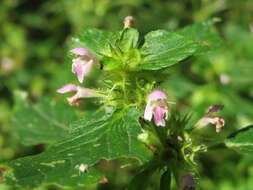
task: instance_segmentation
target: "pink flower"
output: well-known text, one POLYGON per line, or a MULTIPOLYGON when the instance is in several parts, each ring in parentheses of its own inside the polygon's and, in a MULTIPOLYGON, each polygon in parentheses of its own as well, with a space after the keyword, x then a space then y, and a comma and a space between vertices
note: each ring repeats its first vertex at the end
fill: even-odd
POLYGON ((210 124, 215 126, 216 130, 217 134, 218 133, 223 129, 221 128, 225 125, 225 121, 224 118, 217 116, 212 116, 214 117, 208 116, 206 116, 204 117, 198 121, 196 125, 201 128, 202 127, 204 127, 210 124))
POLYGON ((91 71, 94 63, 95 65, 96 61, 96 60, 94 56, 89 52, 86 49, 82 48, 75 48, 71 50, 71 53, 79 57, 72 60, 72 72, 76 74, 79 81, 81 84, 83 81, 85 76, 87 76, 91 71))
POLYGON ((75 55, 78 56, 85 56, 92 57, 92 55, 84 48, 75 48, 70 51, 70 52, 75 55))
POLYGON ((96 91, 91 89, 85 88, 71 84, 68 84, 57 90, 57 92, 62 94, 67 93, 75 90, 76 94, 72 96, 67 98, 68 101, 70 105, 74 106, 78 106, 83 103, 83 102, 78 99, 83 98, 100 97, 102 97, 102 95, 97 93, 96 91))
POLYGON ((167 97, 165 93, 161 91, 157 90, 153 91, 147 98, 147 104, 145 109, 144 118, 146 120, 151 121, 152 119, 152 117, 154 117, 154 121, 157 126, 165 126, 165 120, 168 116, 168 106, 166 101, 167 99, 167 97))
POLYGON ((223 117, 218 116, 214 116, 213 114, 218 111, 223 109, 225 107, 222 105, 214 105, 209 107, 207 112, 204 117, 199 120, 196 125, 197 127, 201 128, 209 125, 210 124, 214 126, 215 126, 217 134, 218 133, 221 131, 225 124, 225 121, 223 117))

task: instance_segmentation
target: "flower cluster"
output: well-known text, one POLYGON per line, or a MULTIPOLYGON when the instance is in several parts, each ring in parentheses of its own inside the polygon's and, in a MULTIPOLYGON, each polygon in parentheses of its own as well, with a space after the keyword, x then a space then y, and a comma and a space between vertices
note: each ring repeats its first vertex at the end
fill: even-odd
MULTIPOLYGON (((167 96, 163 91, 157 90, 153 90, 155 91, 151 92, 147 99, 147 104, 145 109, 144 118, 145 120, 150 121, 154 118, 154 122, 156 126, 166 126, 166 121, 164 120, 168 119, 169 113, 169 107, 167 101, 167 96)), ((214 115, 214 113, 223 109, 225 107, 222 105, 217 105, 209 106, 208 110, 204 116, 197 122, 196 127, 201 128, 207 126, 210 124, 214 126, 215 126, 217 134, 221 131, 225 124, 225 121, 223 117, 214 115)))
MULTIPOLYGON (((144 115, 144 119, 150 121, 154 118, 154 121, 157 126, 164 126, 166 125, 165 121, 168 117, 169 108, 167 102, 167 97, 165 93, 159 90, 155 90, 151 92, 147 99, 147 103, 144 115)), ((96 58, 85 48, 75 48, 70 51, 76 58, 72 59, 72 72, 76 74, 77 78, 80 83, 83 83, 85 77, 92 71, 93 65, 98 62, 96 58)), ((91 89, 85 88, 72 84, 67 84, 61 88, 57 90, 57 92, 63 94, 73 91, 77 93, 73 96, 66 98, 70 105, 74 106, 78 106, 83 103, 80 99, 81 98, 100 97, 104 96, 91 89)))
MULTIPOLYGON (((160 90, 153 90, 148 96, 146 102, 147 102, 144 114, 144 120, 150 121, 153 119, 156 126, 166 126, 166 121, 169 116, 169 107, 167 101, 167 97, 166 93, 160 90)), ((87 49, 83 48, 75 48, 70 51, 75 57, 72 61, 72 72, 75 73, 79 82, 82 83, 87 75, 91 72, 94 64, 98 63, 96 57, 91 54, 87 49)), ((72 84, 67 84, 61 88, 56 91, 62 94, 74 91, 76 95, 66 98, 70 105, 74 106, 78 106, 83 103, 79 98, 103 97, 104 96, 92 89, 85 88, 72 84)), ((212 114, 224 108, 222 105, 215 105, 210 107, 204 117, 199 120, 196 126, 201 128, 210 124, 214 125, 216 128, 216 132, 220 132, 225 123, 224 118, 217 116, 215 116, 212 114)))
MULTIPOLYGON (((155 128, 155 131, 167 131, 166 138, 162 138, 151 130, 142 129, 143 133, 138 135, 138 139, 147 145, 148 148, 153 152, 159 150, 159 147, 163 147, 161 153, 156 155, 163 158, 168 154, 171 160, 174 157, 181 157, 187 160, 185 161, 194 163, 193 159, 195 152, 189 149, 189 152, 193 152, 189 157, 189 159, 184 156, 185 152, 172 151, 172 149, 183 149, 193 143, 192 140, 185 135, 187 133, 172 133, 172 135, 168 132, 168 128, 155 128), (167 147, 168 142, 170 142, 170 148, 167 147), (176 137, 176 142, 172 139, 176 137)), ((175 115, 170 114, 170 108, 168 104, 168 98, 166 93, 160 90, 155 89, 149 93, 143 94, 143 96, 147 95, 146 101, 146 105, 144 113, 144 119, 150 122, 153 120, 155 126, 167 127, 166 121, 170 117, 170 128, 173 132, 173 127, 178 127, 178 123, 173 124, 175 115)), ((72 71, 76 76, 79 82, 82 83, 92 70, 93 66, 98 63, 97 59, 85 48, 73 48, 70 52, 76 57, 72 59, 72 71)), ((71 92, 76 92, 73 96, 68 97, 67 100, 71 106, 78 106, 83 103, 80 99, 82 98, 101 97, 110 97, 110 95, 105 96, 97 92, 96 90, 87 88, 72 84, 66 84, 56 92, 63 94, 71 92)), ((217 111, 223 110, 224 106, 222 105, 214 105, 209 107, 207 111, 201 119, 196 123, 195 128, 201 128, 210 125, 215 126, 216 132, 220 132, 226 121, 222 117, 214 115, 217 111)), ((189 173, 187 173, 180 176, 181 189, 194 189, 196 186, 196 181, 193 175, 189 173)), ((131 91, 131 85, 125 85, 127 84, 131 84, 131 80, 125 80, 124 78, 123 88, 114 90, 116 85, 117 84, 113 83, 114 86, 110 89, 110 93, 117 92, 115 96, 111 96, 114 98, 120 93, 124 94, 124 98, 132 95, 126 91, 131 91)), ((82 172, 86 170, 84 165, 76 166, 82 172)), ((197 145, 197 150, 201 150, 201 146, 197 145)), ((126 21, 127 28, 131 23, 126 21)), ((102 179, 101 182, 102 183, 107 179, 102 179)), ((177 122, 185 122, 180 120, 177 122)), ((150 90, 145 89, 145 92, 150 90)))
MULTIPOLYGON (((72 60, 72 72, 76 74, 77 78, 80 83, 83 83, 84 79, 92 70, 93 65, 98 62, 97 61, 96 59, 87 49, 83 48, 75 48, 70 51, 70 52, 77 57, 72 60)), ((103 96, 95 91, 96 90, 85 88, 72 84, 68 84, 57 90, 57 92, 62 94, 74 91, 76 92, 76 94, 72 96, 67 98, 68 101, 70 105, 74 106, 78 106, 83 103, 81 102, 83 101, 79 100, 80 98, 101 97, 103 96)))

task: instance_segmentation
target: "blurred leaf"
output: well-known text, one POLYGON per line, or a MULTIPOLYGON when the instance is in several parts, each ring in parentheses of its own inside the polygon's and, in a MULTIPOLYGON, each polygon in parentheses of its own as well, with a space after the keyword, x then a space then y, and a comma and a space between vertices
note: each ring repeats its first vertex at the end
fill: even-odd
POLYGON ((208 21, 196 24, 190 25, 178 31, 177 33, 198 44, 201 47, 198 47, 198 51, 196 53, 204 52, 204 51, 208 50, 212 47, 217 47, 217 45, 221 44, 222 41, 221 40, 218 36, 218 35, 214 33, 212 29, 214 21, 210 20, 208 21))
POLYGON ((185 97, 194 91, 196 87, 196 85, 186 78, 179 75, 171 75, 173 76, 169 77, 160 84, 160 88, 166 90, 164 91, 170 92, 170 96, 173 97, 173 96, 177 98, 181 98, 185 97))
POLYGON ((57 141, 69 135, 69 124, 78 119, 75 113, 75 109, 65 103, 59 102, 51 102, 45 99, 41 101, 35 105, 29 105, 26 99, 19 97, 17 101, 16 108, 13 118, 12 124, 13 128, 20 138, 22 143, 26 145, 34 145, 42 143, 52 143, 57 141))
POLYGON ((242 153, 246 153, 251 154, 253 153, 253 125, 251 125, 241 129, 234 133, 225 140, 227 147, 234 149, 242 153))
POLYGON ((171 188, 171 172, 169 169, 163 173, 160 180, 160 190, 170 190, 171 188))
POLYGON ((22 186, 33 187, 41 184, 54 183, 66 186, 80 186, 96 182, 99 178, 103 177, 98 172, 91 167, 95 165, 102 158, 110 160, 121 157, 130 157, 138 159, 141 162, 146 162, 150 157, 150 153, 142 143, 137 140, 137 136, 141 131, 140 125, 138 122, 139 112, 134 108, 128 108, 128 109, 111 114, 105 114, 103 111, 94 113, 92 116, 78 121, 74 123, 72 132, 70 136, 64 140, 53 145, 45 152, 35 156, 22 158, 20 159, 4 163, 5 166, 13 169, 6 173, 5 177, 8 184, 17 184, 22 186))
POLYGON ((150 184, 150 179, 152 175, 155 171, 158 168, 154 165, 148 165, 144 170, 140 172, 136 175, 133 178, 129 184, 127 188, 127 190, 141 190, 139 189, 143 190, 147 189, 150 184))

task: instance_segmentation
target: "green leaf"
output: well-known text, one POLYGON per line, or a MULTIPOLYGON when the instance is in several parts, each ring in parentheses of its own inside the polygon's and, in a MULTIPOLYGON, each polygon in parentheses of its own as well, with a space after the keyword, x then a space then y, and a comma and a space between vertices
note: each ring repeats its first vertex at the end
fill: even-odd
POLYGON ((143 190, 147 189, 150 184, 150 182, 149 184, 150 179, 155 171, 156 171, 157 167, 156 167, 153 165, 148 165, 147 168, 146 168, 141 171, 136 175, 133 178, 127 188, 127 190, 141 190, 139 189, 143 190))
POLYGON ((151 173, 146 171, 142 172, 136 175, 130 183, 127 189, 128 190, 138 190, 142 189, 143 190, 147 189, 147 188, 149 184, 148 182, 151 175, 151 173))
POLYGON ((77 38, 73 38, 73 42, 72 46, 77 47, 77 46, 80 47, 86 48, 97 56, 99 57, 102 55, 110 55, 111 53, 110 45, 115 44, 116 40, 119 38, 120 34, 119 32, 114 32, 106 31, 95 29, 86 29, 88 30, 84 30, 77 38))
POLYGON ((226 146, 230 148, 234 149, 242 153, 253 154, 253 125, 251 125, 237 131, 228 137, 225 141, 226 146))
POLYGON ((219 46, 222 42, 222 41, 216 33, 212 30, 213 24, 215 21, 210 20, 208 21, 191 25, 188 26, 178 31, 177 33, 185 37, 189 40, 190 40, 199 45, 199 47, 196 53, 198 53, 206 51, 210 49, 211 48, 219 46))
POLYGON ((158 31, 153 31, 149 33, 145 36, 145 42, 141 50, 143 58, 142 62, 139 66, 140 69, 149 70, 156 70, 170 66, 171 66, 188 57, 189 56, 193 55, 199 46, 199 45, 188 40, 184 37, 180 35, 175 33, 162 30, 156 30, 158 31))
POLYGON ((143 58, 142 62, 139 66, 140 69, 149 70, 156 70, 173 65, 184 59, 197 53, 203 52, 208 50, 212 47, 217 47, 221 42, 218 36, 211 30, 212 22, 204 22, 206 23, 195 24, 187 27, 177 32, 170 32, 162 30, 153 31, 149 33, 145 36, 145 42, 141 50, 143 58))
POLYGON ((142 143, 137 140, 137 136, 141 131, 141 127, 138 120, 140 114, 139 111, 134 108, 130 108, 110 114, 107 114, 103 111, 94 113, 93 115, 89 117, 76 122, 73 125, 71 135, 67 138, 53 145, 45 152, 41 154, 29 157, 27 157, 4 163, 5 167, 12 168, 5 174, 5 178, 8 184, 17 184, 22 186, 33 187, 43 184, 54 183, 66 186, 82 186, 90 183, 94 183, 102 177, 100 173, 92 167, 101 159, 107 159, 109 160, 121 157, 130 157, 138 159, 142 163, 148 161, 150 158, 151 154, 142 143), (89 168, 83 172, 82 168, 89 168))
POLYGON ((68 136, 69 132, 69 125, 78 118, 74 108, 62 102, 51 102, 45 99, 41 101, 35 105, 29 105, 25 99, 18 99, 18 104, 16 104, 16 110, 13 117, 12 124, 13 128, 20 138, 21 142, 26 145, 34 145, 44 143, 52 143, 57 141, 68 136))
POLYGON ((128 29, 124 29, 121 34, 119 41, 119 45, 120 49, 124 52, 128 52, 129 50, 137 48, 139 38, 139 34, 138 30, 137 30, 133 28, 126 28, 128 29))

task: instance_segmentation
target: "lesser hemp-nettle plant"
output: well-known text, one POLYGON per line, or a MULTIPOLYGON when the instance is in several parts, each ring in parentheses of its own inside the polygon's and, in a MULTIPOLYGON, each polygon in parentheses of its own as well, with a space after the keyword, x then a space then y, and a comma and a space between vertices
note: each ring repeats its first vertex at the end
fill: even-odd
POLYGON ((57 101, 49 100, 44 100, 33 106, 29 106, 24 100, 24 94, 19 93, 16 98, 19 103, 13 122, 22 137, 21 141, 26 145, 51 144, 45 151, 39 154, 1 163, 2 180, 6 183, 26 187, 36 187, 43 184, 56 184, 69 187, 82 186, 97 183, 105 183, 109 181, 106 172, 102 172, 99 163, 103 160, 125 159, 129 162, 136 160, 140 164, 125 189, 132 190, 144 190, 148 188, 151 180, 155 175, 161 190, 168 190, 173 186, 179 189, 196 189, 201 178, 198 172, 198 154, 208 151, 209 146, 220 143, 224 143, 228 146, 244 152, 250 151, 252 144, 249 143, 249 136, 253 133, 252 128, 248 127, 233 134, 228 138, 223 138, 221 134, 225 125, 225 119, 218 113, 225 107, 219 104, 208 107, 202 117, 193 122, 192 118, 193 112, 189 109, 188 113, 182 113, 178 107, 180 102, 170 100, 170 92, 163 88, 166 81, 174 79, 169 73, 172 65, 178 64, 190 56, 205 55, 214 48, 221 46, 222 42, 213 30, 214 19, 189 26, 177 31, 156 30, 149 33, 142 39, 134 24, 132 17, 126 17, 123 30, 113 32, 94 29, 85 29, 81 34, 74 37, 69 51, 72 62, 66 69, 77 77, 75 81, 67 81, 65 85, 55 90, 58 95, 57 101), (84 107, 87 101, 95 102, 94 108, 84 107), (92 81, 87 86, 87 80, 93 77, 92 81), (65 102, 63 94, 67 96, 65 102))

